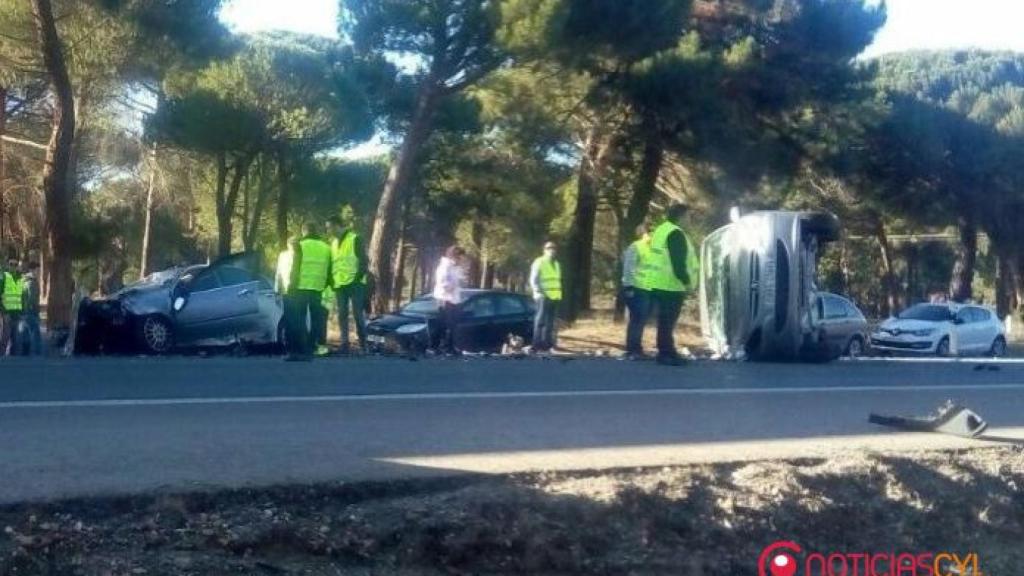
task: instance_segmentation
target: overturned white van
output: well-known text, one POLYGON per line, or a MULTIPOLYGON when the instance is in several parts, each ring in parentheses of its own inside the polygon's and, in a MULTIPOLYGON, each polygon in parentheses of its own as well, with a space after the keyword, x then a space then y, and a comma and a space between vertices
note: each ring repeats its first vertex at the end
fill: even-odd
POLYGON ((816 264, 819 245, 839 239, 839 222, 833 214, 813 212, 760 211, 738 217, 730 224, 716 230, 705 239, 701 247, 700 309, 703 336, 712 352, 724 358, 748 358, 753 360, 822 361, 834 358, 839 353, 829 349, 812 312, 817 301, 816 264))

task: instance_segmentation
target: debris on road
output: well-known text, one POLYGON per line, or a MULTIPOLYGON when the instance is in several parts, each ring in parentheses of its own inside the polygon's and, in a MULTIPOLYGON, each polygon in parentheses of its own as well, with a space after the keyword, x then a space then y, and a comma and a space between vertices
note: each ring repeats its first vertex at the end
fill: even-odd
POLYGON ((974 412, 949 400, 945 404, 939 407, 934 415, 925 417, 884 416, 873 413, 869 415, 869 422, 880 425, 910 431, 943 433, 968 438, 977 438, 987 429, 988 423, 974 412))

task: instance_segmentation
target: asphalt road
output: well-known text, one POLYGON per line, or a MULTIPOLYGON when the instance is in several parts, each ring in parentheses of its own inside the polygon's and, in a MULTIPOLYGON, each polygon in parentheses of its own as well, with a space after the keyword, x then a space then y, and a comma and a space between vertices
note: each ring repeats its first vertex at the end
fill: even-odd
POLYGON ((971 442, 934 435, 891 433, 866 423, 868 412, 924 414, 947 398, 959 399, 980 413, 993 425, 992 438, 1006 442, 1024 437, 1024 362, 839 362, 827 365, 800 365, 698 362, 679 369, 607 359, 545 360, 464 360, 330 359, 307 364, 286 363, 274 358, 191 358, 157 359, 3 360, 0 364, 0 503, 91 495, 263 485, 296 482, 377 480, 439 474, 654 465, 715 460, 821 455, 841 450, 888 450, 967 445, 971 442))

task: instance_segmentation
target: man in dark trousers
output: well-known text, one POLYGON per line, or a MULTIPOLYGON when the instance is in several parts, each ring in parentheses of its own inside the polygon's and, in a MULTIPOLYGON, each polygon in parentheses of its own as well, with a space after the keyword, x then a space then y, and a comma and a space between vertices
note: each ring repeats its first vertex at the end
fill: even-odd
POLYGON ((353 225, 346 226, 340 217, 332 217, 328 223, 330 233, 333 237, 331 241, 333 285, 336 297, 342 354, 350 353, 349 334, 349 310, 354 320, 360 348, 365 352, 367 348, 365 310, 367 294, 368 260, 365 243, 353 225))
POLYGON ((320 304, 331 277, 331 250, 329 245, 321 239, 318 227, 313 222, 307 222, 303 227, 303 235, 293 247, 292 261, 286 306, 287 341, 289 349, 288 360, 308 360, 312 358, 316 345, 317 327, 327 320, 320 317, 324 311, 320 304))
POLYGON ((699 258, 692 243, 680 226, 688 208, 682 204, 673 204, 666 212, 664 221, 654 231, 651 238, 651 259, 650 278, 651 298, 658 311, 657 320, 657 361, 661 364, 677 366, 685 363, 675 347, 674 332, 686 295, 691 292, 697 284, 699 272, 699 258))

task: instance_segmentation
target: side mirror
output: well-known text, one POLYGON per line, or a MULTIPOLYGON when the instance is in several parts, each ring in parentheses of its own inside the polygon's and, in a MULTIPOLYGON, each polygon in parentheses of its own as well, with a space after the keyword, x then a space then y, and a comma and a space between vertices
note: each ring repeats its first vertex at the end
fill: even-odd
POLYGON ((178 312, 185 308, 186 300, 183 296, 179 296, 174 299, 173 303, 173 307, 174 311, 178 312))

